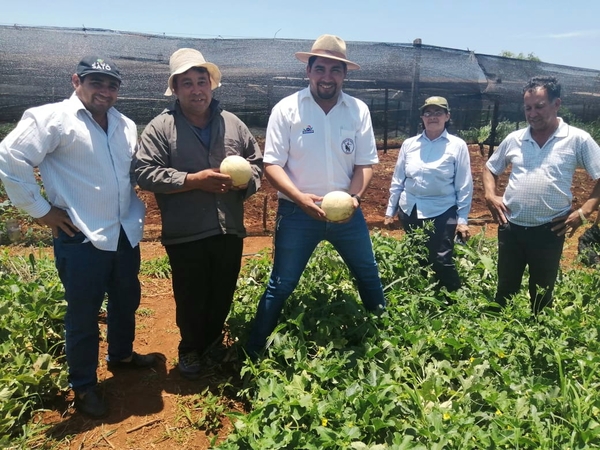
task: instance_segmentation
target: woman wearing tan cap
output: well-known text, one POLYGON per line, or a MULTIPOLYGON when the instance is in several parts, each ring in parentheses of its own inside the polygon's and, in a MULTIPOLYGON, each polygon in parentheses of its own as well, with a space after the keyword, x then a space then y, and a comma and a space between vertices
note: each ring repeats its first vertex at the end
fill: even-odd
POLYGON ((397 214, 405 231, 409 231, 417 227, 422 227, 426 221, 433 221, 434 229, 427 232, 429 236, 427 243, 429 257, 423 260, 423 264, 431 264, 440 287, 445 287, 449 293, 460 288, 461 284, 453 259, 453 249, 455 237, 464 243, 470 237, 467 219, 471 204, 473 188, 468 147, 463 140, 448 133, 446 129, 450 118, 450 110, 446 99, 438 96, 427 98, 420 111, 424 129, 423 134, 407 139, 402 145, 391 184, 390 193, 384 224, 389 226, 393 221, 393 217, 397 214))

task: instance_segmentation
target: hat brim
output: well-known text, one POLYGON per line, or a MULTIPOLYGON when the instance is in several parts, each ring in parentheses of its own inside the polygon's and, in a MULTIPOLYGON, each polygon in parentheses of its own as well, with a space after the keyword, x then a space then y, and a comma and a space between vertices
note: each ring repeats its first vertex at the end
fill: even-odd
POLYGON ((353 62, 343 58, 332 55, 320 53, 308 52, 296 52, 295 57, 302 62, 307 64, 310 57, 313 56, 326 58, 344 62, 347 66, 347 70, 356 70, 361 69, 359 65, 353 62))
POLYGON ((213 90, 221 86, 221 73, 218 67, 212 63, 207 62, 203 63, 192 63, 186 64, 178 68, 175 72, 171 74, 168 80, 168 87, 163 95, 170 96, 174 94, 173 87, 173 81, 174 77, 178 75, 186 72, 190 69, 196 67, 202 67, 206 68, 209 74, 211 82, 211 89, 213 90))
POLYGON ((109 76, 119 81, 120 82, 122 82, 122 78, 118 75, 113 73, 109 73, 105 71, 97 70, 89 69, 91 70, 85 70, 77 74, 78 76, 83 77, 87 75, 94 74, 100 74, 109 76))
POLYGON ((425 104, 420 107, 419 106, 419 111, 423 112, 423 109, 429 106, 436 106, 445 110, 447 113, 450 112, 450 108, 447 106, 440 105, 432 103, 428 104, 425 104))

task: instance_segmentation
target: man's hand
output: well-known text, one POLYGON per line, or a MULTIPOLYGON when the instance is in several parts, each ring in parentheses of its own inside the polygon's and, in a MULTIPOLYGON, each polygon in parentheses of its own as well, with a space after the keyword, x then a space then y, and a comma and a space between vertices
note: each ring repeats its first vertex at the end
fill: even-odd
POLYGON ((322 201, 324 198, 313 194, 302 193, 299 197, 295 199, 295 203, 307 214, 313 218, 319 220, 326 220, 324 211, 320 207, 317 203, 322 201))
POLYGON ((493 195, 485 198, 486 204, 492 215, 494 221, 500 225, 507 224, 506 213, 508 212, 508 208, 504 204, 501 196, 493 195))
POLYGON ((575 232, 583 223, 578 211, 573 211, 566 215, 558 217, 552 220, 555 225, 550 229, 553 231, 559 236, 565 235, 569 238, 573 236, 575 232))
POLYGON ((456 235, 459 235, 462 242, 466 242, 470 239, 471 235, 470 236, 469 226, 466 224, 458 224, 456 230, 456 235))
POLYGON ((41 224, 51 228, 54 238, 58 238, 58 230, 62 229, 68 236, 73 237, 76 232, 80 231, 73 223, 65 210, 52 206, 49 212, 36 220, 41 224))
POLYGON ((393 216, 385 216, 384 218, 383 225, 389 229, 391 229, 393 228, 394 218, 393 216))
POLYGON ((220 194, 228 192, 229 190, 233 188, 233 183, 231 177, 228 175, 220 173, 218 169, 206 169, 195 173, 189 173, 186 177, 185 184, 184 186, 193 189, 199 189, 207 192, 220 194))

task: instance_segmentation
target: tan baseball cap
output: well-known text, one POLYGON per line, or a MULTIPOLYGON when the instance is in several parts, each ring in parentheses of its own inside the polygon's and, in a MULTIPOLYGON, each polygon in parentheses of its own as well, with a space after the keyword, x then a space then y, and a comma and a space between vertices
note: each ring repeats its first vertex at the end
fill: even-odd
POLYGON ((447 100, 443 97, 437 96, 433 96, 426 99, 424 105, 422 105, 419 109, 421 112, 425 107, 430 106, 438 106, 446 110, 447 112, 450 111, 447 100))

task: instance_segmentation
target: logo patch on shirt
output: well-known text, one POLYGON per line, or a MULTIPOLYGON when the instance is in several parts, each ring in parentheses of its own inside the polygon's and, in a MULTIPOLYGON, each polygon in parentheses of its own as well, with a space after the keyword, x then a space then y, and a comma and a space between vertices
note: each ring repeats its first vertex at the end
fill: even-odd
POLYGON ((302 134, 313 134, 314 132, 313 126, 309 125, 307 127, 302 130, 302 134))
POLYGON ((350 138, 347 138, 342 141, 341 146, 342 151, 346 154, 350 154, 353 153, 355 147, 354 140, 350 138))

